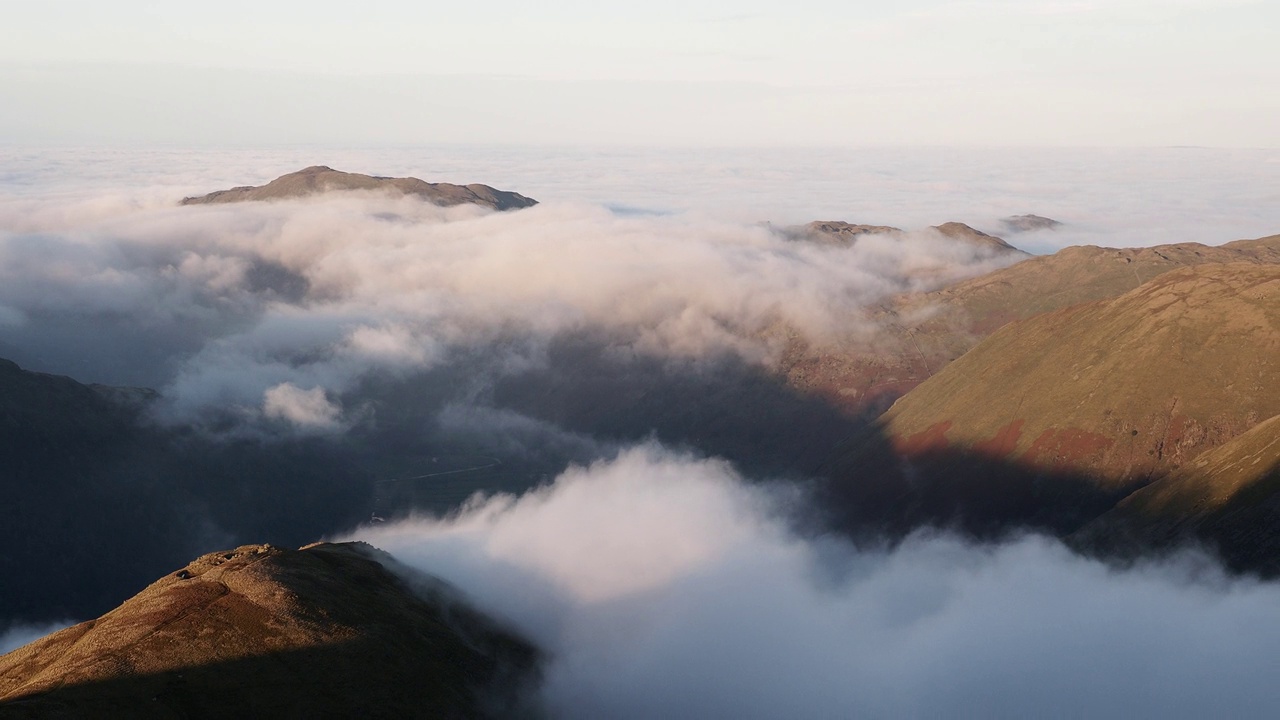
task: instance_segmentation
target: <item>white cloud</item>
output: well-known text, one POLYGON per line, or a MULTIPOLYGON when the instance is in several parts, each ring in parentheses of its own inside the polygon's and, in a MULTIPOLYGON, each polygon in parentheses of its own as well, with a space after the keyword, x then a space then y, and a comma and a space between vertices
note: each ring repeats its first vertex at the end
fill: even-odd
POLYGON ((717 151, 689 153, 624 150, 575 155, 556 150, 510 148, 501 150, 325 151, 200 152, 158 151, 1 151, 14 179, 0 189, 0 349, 25 365, 94 382, 164 387, 179 418, 213 407, 260 408, 265 391, 286 382, 341 396, 370 372, 407 372, 449 362, 459 348, 502 343, 512 370, 539 363, 540 343, 556 333, 603 329, 620 349, 686 358, 729 352, 766 366, 777 354, 784 326, 817 345, 859 342, 859 334, 873 331, 860 310, 893 293, 983 272, 1001 262, 924 232, 905 239, 865 238, 851 251, 786 242, 756 223, 840 219, 916 228, 956 219, 999 234, 1001 216, 1033 211, 1063 221, 1061 229, 1011 237, 1040 251, 1066 244, 1143 245, 1191 240, 1215 243, 1280 231, 1273 153, 1199 150, 1006 152, 993 150, 717 151), (474 207, 438 208, 414 200, 356 195, 319 201, 211 207, 174 207, 177 198, 222 186, 267 180, 278 173, 318 161, 383 174, 415 174, 431 180, 483 180, 545 200, 539 208, 508 214, 489 214, 474 207))
POLYGON ((341 407, 329 400, 324 389, 320 387, 304 390, 290 383, 282 383, 266 390, 263 397, 263 414, 268 418, 276 418, 286 420, 305 429, 330 430, 338 428, 341 415, 341 407))
POLYGON ((487 213, 474 207, 438 208, 412 199, 358 194, 317 200, 183 208, 112 202, 108 211, 87 200, 13 198, 0 212, 22 230, 0 236, 0 303, 41 320, 10 340, 19 349, 59 343, 56 352, 78 359, 93 345, 96 358, 146 353, 150 362, 124 362, 129 377, 87 376, 77 369, 55 368, 84 380, 164 386, 172 417, 188 418, 209 408, 259 406, 267 415, 314 427, 335 426, 337 415, 322 407, 263 393, 287 383, 296 388, 326 388, 334 397, 351 390, 369 373, 429 369, 460 349, 506 342, 513 369, 536 363, 539 344, 566 332, 599 331, 606 341, 630 352, 680 359, 710 358, 726 352, 767 367, 778 357, 790 333, 822 348, 857 342, 877 331, 864 310, 892 293, 933 286, 1000 267, 1013 259, 924 232, 900 237, 868 237, 849 249, 788 240, 765 226, 692 213, 626 216, 596 205, 554 201, 515 213, 487 213), (145 377, 144 370, 154 365, 168 375, 145 377))
POLYGON ((3 655, 76 623, 69 621, 61 622, 47 623, 36 625, 25 624, 12 626, 0 634, 0 655, 3 655))
POLYGON ((408 564, 453 582, 482 607, 512 622, 551 655, 543 698, 556 717, 900 717, 969 715, 984 717, 1150 717, 1255 716, 1280 702, 1268 663, 1280 641, 1280 586, 1223 578, 1207 561, 1190 556, 1120 572, 1074 555, 1053 541, 1031 537, 998 546, 976 547, 948 537, 913 537, 895 550, 857 549, 837 538, 797 536, 786 522, 795 491, 744 484, 723 465, 644 446, 621 453, 617 459, 567 471, 551 487, 518 499, 503 497, 474 502, 454 518, 407 521, 356 533, 408 564))

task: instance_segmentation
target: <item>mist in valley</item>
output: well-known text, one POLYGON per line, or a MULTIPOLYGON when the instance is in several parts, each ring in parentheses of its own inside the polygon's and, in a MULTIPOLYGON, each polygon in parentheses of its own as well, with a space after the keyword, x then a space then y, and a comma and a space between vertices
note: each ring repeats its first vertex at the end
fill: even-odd
POLYGON ((711 153, 697 162, 678 152, 565 157, 551 174, 547 151, 402 153, 305 149, 234 153, 153 152, 125 170, 108 153, 8 152, 0 187, 0 356, 30 371, 131 390, 64 388, 71 423, 39 417, 32 441, 13 439, 0 534, 4 546, 0 652, 75 620, 94 617, 197 554, 255 541, 297 546, 321 538, 361 538, 454 585, 480 607, 534 639, 551 656, 539 701, 567 717, 909 715, 1156 715, 1257 714, 1280 701, 1266 668, 1278 640, 1276 585, 1223 572, 1208 548, 1120 568, 1077 555, 1057 541, 1015 529, 987 543, 934 527, 879 540, 840 526, 824 503, 822 467, 837 446, 875 421, 789 384, 781 368, 788 353, 873 347, 895 332, 874 311, 897 293, 932 289, 1006 266, 1018 258, 950 241, 927 227, 954 219, 1000 234, 999 217, 1033 211, 1065 221, 1063 228, 1003 237, 1034 253, 1082 242, 1131 246, 1193 240, 1215 244, 1280 228, 1273 196, 1241 185, 1277 166, 1275 152, 1206 152, 1187 166, 1178 151, 1142 151, 1146 166, 1116 150, 1073 165, 1048 150, 1016 159, 983 152, 848 151, 848 165, 796 153, 769 174, 770 153, 711 153), (366 193, 229 206, 177 207, 182 196, 269 177, 319 161, 352 171, 490 184, 536 197, 540 206, 505 214, 366 193), (848 248, 795 240, 780 228, 820 218, 900 225, 905 235, 870 235, 848 248), (982 182, 988 162, 1026 180, 982 182))

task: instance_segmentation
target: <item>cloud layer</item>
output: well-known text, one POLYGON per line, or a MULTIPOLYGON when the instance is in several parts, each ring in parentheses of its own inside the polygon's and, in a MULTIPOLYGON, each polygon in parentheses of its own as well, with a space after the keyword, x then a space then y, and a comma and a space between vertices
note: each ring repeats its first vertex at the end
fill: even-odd
POLYGON ((285 385, 323 392, 344 415, 297 426, 308 431, 344 428, 363 405, 347 396, 371 370, 406 374, 455 361, 460 348, 504 346, 506 366, 486 369, 498 373, 537 365, 555 333, 605 329, 612 347, 684 359, 726 352, 766 366, 791 330, 818 344, 871 332, 858 311, 889 293, 989 270, 996 263, 920 233, 906 242, 876 238, 851 252, 786 243, 756 223, 838 219, 916 227, 957 219, 1000 234, 1000 216, 1034 211, 1065 222, 1061 229, 1010 236, 1020 246, 1043 252, 1071 243, 1142 245, 1189 240, 1216 243, 1280 230, 1275 152, 1186 149, 1003 152, 990 150, 697 151, 619 150, 577 154, 531 148, 422 150, 327 150, 323 159, 342 168, 461 181, 480 180, 525 192, 547 202, 530 212, 489 216, 467 208, 444 210, 409 201, 369 197, 241 207, 177 208, 177 197, 262 179, 317 161, 315 149, 224 152, 3 150, 7 173, 0 182, 0 353, 27 366, 91 381, 165 388, 173 418, 188 419, 215 407, 244 418, 264 417, 267 390, 285 385))
MULTIPOLYGON (((1194 240, 1217 242, 1280 231, 1276 154, 1202 151, 1038 152, 869 150, 828 153, 499 150, 301 150, 230 152, 0 151, 0 357, 87 382, 153 386, 164 392, 163 419, 218 430, 216 441, 168 430, 161 460, 144 432, 133 455, 87 475, 67 456, 66 487, 15 480, 12 507, 43 509, 27 530, 10 528, 15 568, 32 592, 3 598, 25 621, 94 616, 189 555, 245 542, 300 543, 375 514, 392 519, 408 505, 449 508, 478 487, 518 491, 560 474, 553 488, 478 502, 453 519, 384 523, 359 535, 456 584, 554 653, 543 700, 568 716, 940 715, 971 708, 974 715, 1256 714, 1280 704, 1264 671, 1276 647, 1275 586, 1221 578, 1211 562, 1193 557, 1118 573, 1037 537, 987 548, 944 537, 916 537, 889 551, 793 531, 807 507, 796 485, 744 483, 743 477, 804 476, 852 426, 821 399, 799 396, 769 372, 780 350, 797 337, 817 346, 874 342, 878 329, 863 312, 889 294, 984 272, 1005 262, 922 231, 838 248, 792 242, 765 226, 835 218, 916 228, 956 219, 999 233, 998 217, 1032 211, 1067 222, 1061 230, 1011 237, 1014 243, 1042 251, 1070 241, 1118 245, 1194 240), (545 201, 534 209, 503 215, 369 195, 225 207, 175 207, 177 198, 280 174, 319 161, 345 169, 510 187, 545 201), (92 560, 106 548, 132 562, 104 567, 92 560), (48 550, 93 574, 65 572, 48 550), (91 543, 64 527, 99 528, 91 543)), ((4 636, 12 644, 44 631, 25 627, 4 636)))
POLYGON ((1079 557, 1052 541, 1036 537, 980 548, 949 537, 915 536, 893 550, 856 548, 837 538, 797 535, 789 521, 803 495, 784 485, 746 485, 722 461, 702 460, 647 444, 585 467, 572 467, 548 487, 520 498, 501 496, 475 501, 454 517, 408 521, 366 529, 355 535, 393 553, 401 561, 454 583, 482 607, 510 621, 552 653, 543 699, 556 717, 1028 717, 1150 717, 1255 716, 1280 703, 1268 661, 1280 645, 1280 586, 1224 578, 1204 558, 1190 555, 1121 572, 1079 557))
POLYGON ((190 208, 153 205, 147 201, 17 199, 0 208, 6 230, 0 237, 0 350, 24 364, 94 381, 163 387, 171 419, 190 420, 211 409, 292 422, 310 430, 345 427, 340 398, 371 372, 414 373, 454 361, 458 352, 483 345, 506 350, 490 354, 489 370, 500 373, 538 365, 549 342, 568 333, 593 332, 618 352, 682 360, 729 355, 768 367, 794 336, 820 347, 871 339, 877 330, 861 311, 892 293, 928 287, 998 268, 1011 260, 925 230, 905 237, 867 237, 850 249, 792 241, 764 226, 689 216, 626 216, 595 205, 549 203, 517 213, 489 214, 472 207, 437 208, 412 199, 360 194, 304 201, 190 208))

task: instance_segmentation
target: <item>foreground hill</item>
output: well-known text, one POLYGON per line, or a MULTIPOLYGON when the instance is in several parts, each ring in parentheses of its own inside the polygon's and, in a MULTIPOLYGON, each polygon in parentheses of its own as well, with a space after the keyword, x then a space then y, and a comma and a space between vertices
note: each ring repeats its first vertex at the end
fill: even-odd
POLYGON ((923 521, 972 523, 975 530, 1029 520, 1065 532, 1110 507, 1110 503, 1244 433, 1280 411, 1280 265, 1233 263, 1194 266, 1168 272, 1119 297, 1070 307, 1007 325, 900 399, 879 421, 879 436, 856 439, 830 466, 854 504, 892 506, 905 524, 923 521))
POLYGON ((906 294, 885 303, 871 318, 887 330, 872 348, 854 346, 819 355, 797 345, 789 355, 783 369, 792 386, 827 397, 850 412, 880 411, 1008 323, 1082 303, 1116 297, 1166 272, 1180 268, 1215 263, 1280 264, 1280 235, 1213 246, 1190 243, 1122 249, 1087 246, 1066 248, 1052 255, 1032 257, 990 273, 931 292, 906 294))
POLYGON ((312 545, 295 552, 261 545, 206 555, 161 579, 103 617, 57 632, 0 658, 0 710, 5 717, 411 717, 454 718, 508 715, 519 709, 523 692, 536 679, 537 653, 532 646, 459 602, 448 588, 425 577, 415 589, 381 565, 391 558, 361 543, 312 545))
POLYGON ((535 200, 514 192, 498 190, 483 184, 456 185, 448 183, 429 183, 414 177, 397 178, 379 177, 338 171, 326 166, 313 166, 280 177, 262 186, 244 186, 214 192, 204 196, 183 198, 181 205, 194 205, 289 199, 336 191, 378 191, 417 196, 434 204, 444 206, 472 204, 500 211, 524 208, 537 204, 535 200))

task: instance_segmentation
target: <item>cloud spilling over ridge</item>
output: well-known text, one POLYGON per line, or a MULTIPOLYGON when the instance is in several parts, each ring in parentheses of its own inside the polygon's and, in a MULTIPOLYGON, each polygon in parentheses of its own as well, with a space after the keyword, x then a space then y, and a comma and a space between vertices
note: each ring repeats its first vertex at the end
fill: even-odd
POLYGON ((1200 557, 1186 556, 1121 572, 1074 555, 1053 541, 1032 537, 998 546, 976 547, 946 536, 916 536, 893 550, 858 550, 840 539, 801 537, 788 528, 798 491, 770 485, 746 485, 722 462, 678 455, 649 444, 624 451, 614 459, 568 470, 551 486, 517 499, 502 496, 476 501, 453 518, 412 520, 368 529, 356 534, 409 564, 454 583, 483 608, 509 620, 552 654, 543 697, 555 717, 701 717, 1106 716, 1185 717, 1258 715, 1280 702, 1270 662, 1280 644, 1280 586, 1223 577, 1200 557))
POLYGON ((158 206, 146 199, 101 201, 18 198, 0 206, 0 355, 14 349, 29 364, 93 381, 164 386, 174 417, 187 418, 210 407, 292 420, 313 428, 342 426, 336 405, 304 398, 294 390, 340 397, 370 371, 409 372, 449 362, 457 350, 488 343, 507 347, 502 363, 515 368, 538 362, 548 338, 589 329, 629 352, 679 359, 707 358, 727 353, 767 367, 793 335, 819 346, 872 337, 876 330, 859 311, 893 292, 922 288, 995 269, 1011 259, 925 231, 904 237, 866 237, 850 250, 789 241, 766 227, 689 216, 627 217, 593 205, 553 203, 514 213, 490 214, 473 207, 437 208, 410 198, 349 194, 304 201, 193 208, 158 206))

